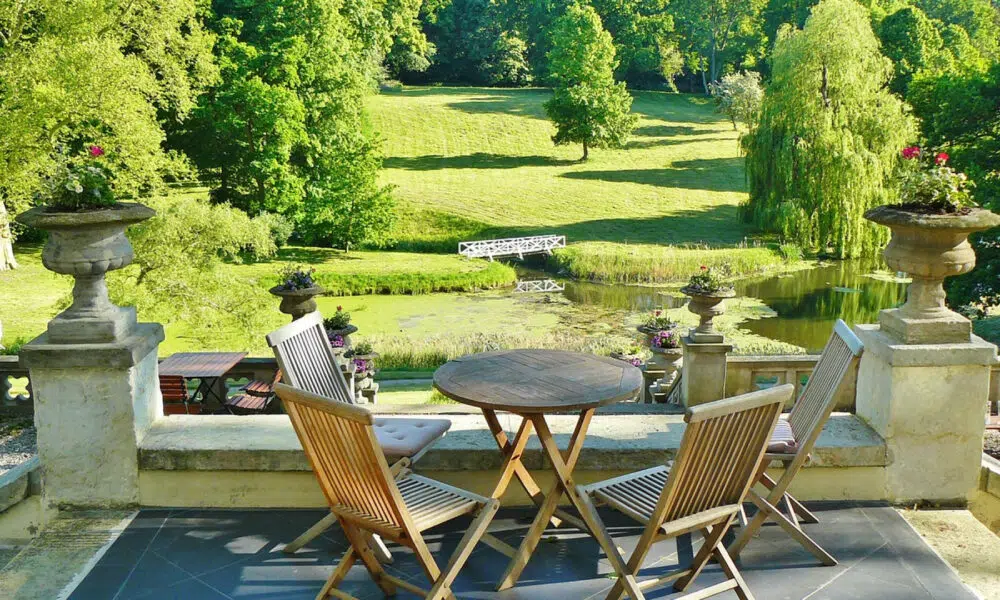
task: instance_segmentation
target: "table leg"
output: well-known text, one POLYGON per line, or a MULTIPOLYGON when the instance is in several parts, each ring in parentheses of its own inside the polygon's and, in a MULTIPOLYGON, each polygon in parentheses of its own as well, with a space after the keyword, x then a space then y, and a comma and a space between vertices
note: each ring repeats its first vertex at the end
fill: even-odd
POLYGON ((539 438, 557 476, 557 480, 545 496, 538 513, 500 582, 496 588, 499 592, 515 585, 532 554, 536 548, 550 520, 557 510, 559 501, 564 493, 568 495, 574 507, 581 512, 581 503, 572 480, 572 471, 578 459, 595 409, 588 409, 581 412, 564 458, 542 414, 530 416, 539 438))
POLYGON ((498 446, 505 459, 501 477, 491 497, 500 499, 510 483, 511 475, 515 476, 528 495, 536 504, 540 504, 544 498, 539 487, 521 460, 522 453, 532 431, 532 420, 522 418, 522 423, 515 437, 514 443, 510 442, 494 411, 490 409, 483 409, 484 416, 498 446))

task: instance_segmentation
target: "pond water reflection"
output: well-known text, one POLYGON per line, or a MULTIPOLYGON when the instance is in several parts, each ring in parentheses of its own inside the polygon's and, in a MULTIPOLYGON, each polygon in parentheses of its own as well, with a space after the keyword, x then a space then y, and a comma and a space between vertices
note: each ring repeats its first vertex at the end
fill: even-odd
MULTIPOLYGON (((743 281, 736 284, 738 295, 759 298, 777 313, 776 317, 747 321, 741 327, 756 334, 800 346, 811 352, 821 351, 837 318, 843 319, 849 324, 876 322, 878 313, 882 309, 897 306, 905 300, 905 284, 888 276, 872 277, 873 272, 886 270, 884 264, 874 261, 829 261, 816 268, 777 277, 743 281)), ((639 286, 611 285, 566 281, 565 297, 577 304, 632 311, 646 311, 661 307, 673 308, 683 304, 685 299, 661 288, 639 286)), ((521 275, 525 278, 545 277, 539 273, 526 270, 521 275)))

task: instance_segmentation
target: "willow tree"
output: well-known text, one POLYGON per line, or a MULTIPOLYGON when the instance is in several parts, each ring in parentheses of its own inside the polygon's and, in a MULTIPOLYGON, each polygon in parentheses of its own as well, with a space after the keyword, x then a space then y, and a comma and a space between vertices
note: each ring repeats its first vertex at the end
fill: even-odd
POLYGON ((742 211, 744 218, 765 230, 775 230, 804 247, 831 252, 840 258, 872 254, 884 243, 886 234, 863 219, 863 212, 892 198, 892 176, 901 148, 916 136, 916 125, 906 105, 888 91, 887 85, 893 75, 893 64, 879 52, 879 41, 872 31, 867 10, 853 0, 825 0, 815 7, 802 30, 786 28, 779 33, 772 59, 773 74, 764 99, 759 124, 742 139, 751 194, 742 211))

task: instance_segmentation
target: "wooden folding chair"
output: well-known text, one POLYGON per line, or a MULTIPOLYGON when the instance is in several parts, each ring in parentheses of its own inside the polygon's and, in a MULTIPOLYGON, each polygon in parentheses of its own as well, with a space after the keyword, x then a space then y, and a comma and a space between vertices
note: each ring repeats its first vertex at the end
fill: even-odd
POLYGON ((671 465, 656 467, 578 488, 583 506, 582 515, 618 574, 618 580, 607 596, 607 600, 619 600, 625 592, 634 600, 644 599, 643 590, 674 582, 674 589, 681 593, 688 588, 713 556, 728 578, 723 582, 683 596, 691 600, 705 598, 733 589, 741 600, 753 599, 746 584, 722 543, 723 537, 735 519, 760 467, 768 444, 784 405, 794 395, 794 385, 776 387, 689 408, 685 416, 687 427, 675 460, 671 465), (653 543, 695 531, 703 533, 704 542, 690 565, 656 579, 638 582, 637 576, 653 543), (606 504, 645 525, 641 538, 628 561, 621 555, 595 508, 595 501, 606 504))
POLYGON ((795 476, 806 462, 835 406, 840 388, 844 384, 863 351, 863 344, 844 321, 838 320, 819 361, 810 376, 805 388, 787 418, 780 421, 756 478, 769 492, 764 497, 752 489, 748 498, 759 508, 753 518, 744 524, 738 536, 728 550, 736 558, 768 518, 774 520, 797 541, 825 565, 830 566, 836 565, 837 561, 802 530, 802 523, 819 523, 818 519, 787 491, 795 476), (776 482, 765 471, 772 461, 781 461, 785 470, 776 482), (785 512, 779 509, 779 504, 784 506, 785 512))
MULTIPOLYGON (((266 339, 276 358, 286 384, 347 404, 355 404, 353 384, 346 379, 327 337, 321 314, 317 311, 292 322, 267 335, 266 339)), ((409 467, 449 430, 452 421, 441 418, 384 417, 373 421, 376 436, 385 454, 396 462, 393 467, 409 467)), ((284 552, 293 554, 337 522, 335 515, 331 513, 286 546, 284 552)), ((391 554, 374 535, 371 540, 378 556, 383 562, 392 562, 391 554)))
POLYGON ((481 496, 411 473, 405 468, 390 468, 375 435, 373 415, 361 408, 278 383, 274 389, 282 401, 333 513, 340 524, 351 546, 318 595, 317 600, 332 596, 341 599, 355 598, 337 588, 355 562, 360 559, 375 582, 386 595, 393 595, 398 587, 423 596, 429 600, 454 599, 450 586, 499 508, 499 501, 481 496), (388 574, 374 555, 367 541, 365 532, 376 533, 413 549, 431 584, 429 591, 388 574), (427 548, 422 532, 460 516, 474 513, 474 518, 444 570, 440 569, 427 548))

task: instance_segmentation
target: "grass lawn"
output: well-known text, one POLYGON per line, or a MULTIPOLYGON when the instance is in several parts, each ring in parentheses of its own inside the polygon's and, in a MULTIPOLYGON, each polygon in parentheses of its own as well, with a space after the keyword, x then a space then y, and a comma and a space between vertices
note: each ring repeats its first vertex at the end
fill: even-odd
POLYGON ((551 233, 565 234, 574 248, 561 259, 570 264, 606 254, 610 251, 641 252, 650 271, 616 270, 612 261, 598 260, 599 268, 581 268, 590 278, 629 282, 674 280, 699 258, 700 249, 684 250, 667 246, 729 248, 738 254, 757 250, 759 255, 745 261, 739 274, 767 271, 784 262, 776 253, 740 247, 753 232, 737 219, 737 205, 746 197, 743 159, 738 155, 737 132, 714 112, 711 101, 701 96, 637 91, 633 109, 641 118, 632 140, 624 150, 595 150, 587 162, 580 162, 580 146, 555 147, 550 140, 555 128, 545 117, 542 105, 551 93, 538 89, 510 90, 483 88, 409 87, 372 98, 369 107, 375 127, 386 137, 385 181, 394 185, 402 206, 398 235, 400 248, 454 252, 458 240, 551 233), (669 266, 683 258, 681 269, 669 266))

